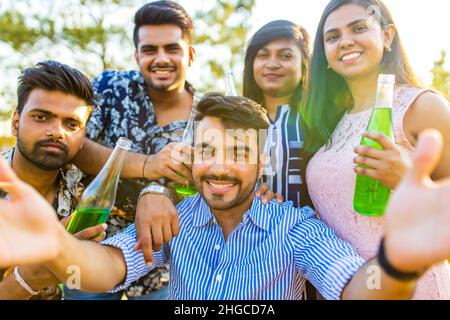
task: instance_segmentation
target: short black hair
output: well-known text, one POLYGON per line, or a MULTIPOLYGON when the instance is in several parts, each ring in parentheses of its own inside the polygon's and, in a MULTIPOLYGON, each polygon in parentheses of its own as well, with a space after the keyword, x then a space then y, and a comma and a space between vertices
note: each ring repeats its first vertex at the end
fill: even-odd
POLYGON ((85 101, 87 106, 95 106, 94 92, 90 81, 84 74, 77 70, 66 65, 56 61, 49 60, 47 61, 40 62, 35 66, 24 69, 19 77, 17 93, 18 99, 17 110, 19 114, 22 112, 23 108, 27 101, 32 90, 36 89, 40 89, 48 91, 58 91, 75 96, 85 101))
POLYGON ((193 26, 193 22, 185 9, 174 1, 163 0, 149 3, 146 4, 136 12, 134 20, 135 25, 133 33, 133 38, 136 49, 138 48, 139 36, 139 28, 146 25, 159 25, 170 24, 177 25, 182 31, 183 37, 187 39, 190 43, 192 40, 193 26))
POLYGON ((202 98, 196 107, 196 112, 195 121, 201 121, 204 117, 208 116, 220 118, 223 125, 228 128, 257 129, 255 130, 266 129, 271 125, 266 110, 259 104, 248 98, 239 96, 226 96, 220 93, 209 93, 202 98))

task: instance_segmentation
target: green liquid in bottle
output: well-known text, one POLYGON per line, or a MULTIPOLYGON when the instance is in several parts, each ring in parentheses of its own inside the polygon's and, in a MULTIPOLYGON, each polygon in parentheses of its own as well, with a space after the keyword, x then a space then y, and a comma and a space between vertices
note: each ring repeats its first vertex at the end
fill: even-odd
POLYGON ((101 208, 83 208, 75 210, 69 223, 66 228, 69 233, 75 234, 87 228, 106 222, 109 215, 110 211, 109 209, 101 208))
MULTIPOLYGON (((197 192, 195 185, 191 182, 190 181, 187 185, 183 184, 180 184, 176 182, 175 183, 175 190, 176 192, 180 197, 181 198, 192 196, 198 193, 197 192)), ((179 176, 183 178, 186 178, 182 175, 180 174, 176 174, 179 176)))
MULTIPOLYGON (((391 190, 380 182, 372 178, 357 174, 354 198, 354 208, 358 213, 369 216, 382 216, 384 213, 390 197, 391 190)), ((366 131, 382 133, 389 137, 393 137, 391 117, 392 117, 391 108, 374 108, 369 124, 366 131)), ((364 136, 360 145, 369 146, 376 149, 383 150, 382 146, 378 143, 364 136)), ((368 166, 359 166, 363 168, 368 166)))

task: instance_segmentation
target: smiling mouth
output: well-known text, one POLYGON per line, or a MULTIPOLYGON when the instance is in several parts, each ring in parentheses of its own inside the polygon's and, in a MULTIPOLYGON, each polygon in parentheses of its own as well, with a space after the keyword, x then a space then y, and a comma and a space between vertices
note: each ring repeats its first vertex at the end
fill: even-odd
POLYGON ((226 181, 221 181, 205 180, 205 181, 209 188, 212 193, 221 194, 225 193, 229 191, 235 186, 238 184, 236 182, 226 181))
POLYGON ((359 58, 362 54, 361 52, 355 52, 347 54, 346 54, 340 58, 341 61, 345 63, 346 62, 352 62, 359 58))
POLYGON ((150 71, 155 74, 160 75, 167 75, 173 73, 175 70, 175 68, 151 68, 150 71))
POLYGON ((284 75, 278 74, 264 74, 263 77, 269 79, 269 80, 278 79, 282 77, 284 75))

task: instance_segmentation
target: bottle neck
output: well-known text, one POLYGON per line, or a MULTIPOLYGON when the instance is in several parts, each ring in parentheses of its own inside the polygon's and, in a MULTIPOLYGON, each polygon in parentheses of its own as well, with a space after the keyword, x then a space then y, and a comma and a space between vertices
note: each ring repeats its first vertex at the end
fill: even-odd
POLYGON ((225 95, 228 96, 237 96, 237 93, 236 88, 234 82, 233 75, 231 74, 226 74, 225 77, 225 95))
POLYGON ((376 98, 375 104, 375 108, 392 109, 393 105, 393 101, 394 85, 393 83, 378 83, 376 98))

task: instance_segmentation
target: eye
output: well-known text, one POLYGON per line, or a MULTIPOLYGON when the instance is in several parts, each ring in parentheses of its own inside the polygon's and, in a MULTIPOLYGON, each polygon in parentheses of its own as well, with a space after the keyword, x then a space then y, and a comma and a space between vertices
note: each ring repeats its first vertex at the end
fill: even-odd
POLYGON ((68 123, 67 121, 67 125, 70 129, 74 130, 78 130, 77 129, 81 128, 81 124, 79 122, 75 121, 69 121, 68 123))
POLYGON ((338 35, 334 34, 329 35, 327 36, 325 41, 328 42, 333 42, 337 40, 338 39, 338 35))
POLYGON ((268 58, 269 56, 267 53, 261 52, 262 53, 258 53, 256 57, 262 59, 268 58))
POLYGON ((46 115, 40 114, 33 114, 31 117, 36 120, 39 121, 43 121, 48 120, 48 117, 46 115))
POLYGON ((284 60, 289 60, 293 58, 293 55, 291 54, 282 54, 281 58, 284 60))
POLYGON ((355 26, 353 29, 354 32, 359 33, 366 31, 368 29, 367 26, 361 25, 357 25, 359 26, 355 26))

